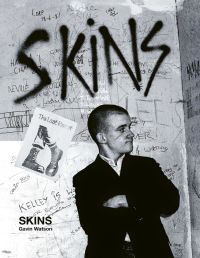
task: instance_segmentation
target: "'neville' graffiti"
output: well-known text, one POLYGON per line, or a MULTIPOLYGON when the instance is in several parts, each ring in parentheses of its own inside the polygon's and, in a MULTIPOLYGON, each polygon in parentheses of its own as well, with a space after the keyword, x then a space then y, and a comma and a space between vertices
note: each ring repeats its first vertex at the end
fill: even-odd
MULTIPOLYGON (((85 35, 82 33, 79 34, 69 54, 68 53, 68 41, 69 29, 64 24, 60 28, 60 32, 62 43, 62 75, 61 98, 63 101, 66 97, 67 93, 67 74, 69 68, 82 84, 85 88, 91 97, 95 97, 95 93, 98 92, 98 71, 97 39, 95 35, 91 35, 90 41, 92 60, 93 88, 92 90, 81 74, 74 65, 74 60, 76 55, 83 45, 85 40, 85 35)), ((112 37, 107 27, 103 26, 99 27, 99 31, 103 39, 104 43, 105 61, 106 59, 108 82, 112 85, 112 71, 110 51, 111 47, 115 52, 132 80, 135 88, 140 92, 141 73, 139 65, 138 52, 136 22, 132 17, 129 21, 129 25, 132 44, 132 51, 135 70, 135 75, 133 72, 117 44, 112 37)), ((32 90, 19 98, 15 99, 15 103, 19 103, 36 94, 43 89, 43 88, 51 83, 51 79, 48 72, 45 68, 40 69, 32 58, 27 56, 25 51, 38 41, 49 42, 49 33, 45 30, 40 29, 32 32, 25 41, 18 52, 17 56, 19 63, 26 65, 38 75, 40 79, 40 83, 32 90)), ((161 53, 153 69, 144 92, 144 96, 148 96, 152 83, 159 68, 165 58, 170 53, 170 47, 164 44, 151 46, 150 43, 153 37, 160 31, 163 26, 162 21, 157 21, 141 44, 141 50, 145 52, 155 51, 159 50, 161 53)), ((90 18, 86 22, 90 26, 94 26, 94 20, 90 18)))

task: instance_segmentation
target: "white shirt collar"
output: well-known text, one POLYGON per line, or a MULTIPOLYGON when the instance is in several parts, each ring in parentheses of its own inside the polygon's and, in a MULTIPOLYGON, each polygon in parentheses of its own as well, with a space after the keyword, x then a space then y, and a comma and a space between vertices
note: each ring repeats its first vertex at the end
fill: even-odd
POLYGON ((118 175, 120 175, 122 163, 123 159, 125 155, 125 154, 118 159, 116 163, 115 162, 115 161, 111 159, 100 154, 99 153, 100 158, 106 162, 116 171, 118 175))

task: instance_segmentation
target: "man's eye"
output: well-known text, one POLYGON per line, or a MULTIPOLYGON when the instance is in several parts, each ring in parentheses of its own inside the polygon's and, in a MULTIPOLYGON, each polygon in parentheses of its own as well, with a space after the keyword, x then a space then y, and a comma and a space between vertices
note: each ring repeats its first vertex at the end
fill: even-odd
POLYGON ((120 132, 124 133, 125 132, 125 128, 121 128, 120 131, 120 132))

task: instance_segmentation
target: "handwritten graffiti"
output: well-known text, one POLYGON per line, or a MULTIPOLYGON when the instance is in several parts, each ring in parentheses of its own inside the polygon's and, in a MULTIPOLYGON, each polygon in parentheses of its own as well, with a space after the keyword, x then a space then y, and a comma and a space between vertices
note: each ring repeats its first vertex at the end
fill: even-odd
POLYGON ((194 60, 194 61, 187 65, 186 70, 187 76, 188 74, 188 79, 190 80, 194 78, 195 79, 200 76, 200 61, 198 60, 194 60))
MULTIPOLYGON (((93 89, 90 87, 76 67, 76 58, 85 41, 85 35, 82 33, 79 34, 72 48, 70 53, 68 53, 69 39, 68 41, 69 29, 64 24, 60 28, 60 32, 62 43, 62 76, 61 99, 65 100, 67 93, 67 84, 68 70, 69 68, 72 72, 85 88, 91 97, 95 97, 95 95, 98 91, 98 65, 97 38, 95 35, 91 35, 90 42, 92 61, 92 67, 93 89)), ((112 77, 111 52, 111 48, 113 49, 133 82, 133 85, 139 92, 141 88, 139 83, 142 81, 140 66, 138 55, 137 30, 136 22, 133 18, 129 19, 129 24, 132 46, 132 51, 135 74, 131 69, 123 54, 106 26, 99 27, 99 33, 101 34, 104 44, 104 49, 107 71, 109 85, 113 83, 112 77)), ((19 50, 17 57, 19 63, 25 65, 34 71, 40 77, 40 83, 33 89, 24 95, 16 99, 14 103, 20 103, 30 97, 33 96, 52 82, 48 72, 45 68, 39 68, 31 56, 27 57, 26 52, 31 46, 39 41, 48 42, 49 40, 49 35, 47 31, 40 29, 32 32, 27 38, 19 50)), ((143 52, 161 51, 161 54, 156 63, 148 80, 146 88, 144 92, 144 96, 148 96, 152 83, 159 68, 170 51, 170 47, 164 44, 155 46, 156 45, 150 45, 151 41, 160 30, 162 29, 163 25, 162 21, 157 21, 142 42, 140 47, 143 52)), ((95 21, 91 18, 87 20, 88 26, 93 26, 95 21)))

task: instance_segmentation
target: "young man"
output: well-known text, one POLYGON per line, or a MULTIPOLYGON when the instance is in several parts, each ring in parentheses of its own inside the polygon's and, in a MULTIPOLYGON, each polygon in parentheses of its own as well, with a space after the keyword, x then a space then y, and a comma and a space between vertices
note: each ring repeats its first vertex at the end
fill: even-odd
POLYGON ((127 111, 121 107, 113 105, 101 105, 92 111, 88 120, 88 128, 92 138, 96 143, 99 149, 99 154, 94 162, 74 176, 73 181, 76 193, 76 203, 78 210, 81 225, 88 237, 88 243, 85 254, 85 258, 123 258, 127 257, 144 258, 172 258, 173 256, 169 246, 169 241, 162 224, 160 220, 160 216, 168 216, 174 213, 179 207, 179 194, 177 188, 164 175, 161 169, 154 159, 145 157, 129 155, 133 148, 133 134, 130 129, 131 125, 131 120, 127 111), (125 247, 127 244, 131 246, 131 254, 128 255, 125 247))

